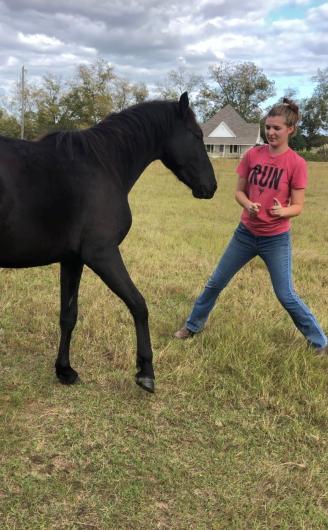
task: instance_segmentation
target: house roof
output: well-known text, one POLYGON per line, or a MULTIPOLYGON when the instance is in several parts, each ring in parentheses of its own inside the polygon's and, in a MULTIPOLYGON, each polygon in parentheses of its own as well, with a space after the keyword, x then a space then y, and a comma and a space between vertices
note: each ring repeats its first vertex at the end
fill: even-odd
POLYGON ((228 104, 220 110, 201 126, 203 132, 205 144, 220 145, 254 145, 257 143, 259 135, 259 124, 249 124, 236 112, 232 106, 228 104), (234 136, 229 135, 221 136, 216 136, 225 130, 229 130, 234 136), (218 129, 216 134, 214 129, 218 129))

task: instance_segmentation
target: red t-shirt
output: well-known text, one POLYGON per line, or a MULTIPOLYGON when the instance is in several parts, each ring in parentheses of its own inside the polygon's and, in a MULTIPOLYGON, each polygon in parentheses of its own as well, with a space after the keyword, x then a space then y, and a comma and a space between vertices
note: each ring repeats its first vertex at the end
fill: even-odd
POLYGON ((290 220, 286 218, 272 217, 268 211, 274 206, 274 198, 278 199, 283 207, 288 206, 292 189, 304 189, 307 185, 307 166, 305 160, 290 148, 282 154, 273 156, 270 152, 268 144, 254 147, 247 151, 236 169, 240 177, 247 179, 246 194, 250 201, 260 203, 261 207, 257 217, 251 218, 247 210, 244 209, 241 216, 241 221, 254 235, 265 236, 277 235, 284 232, 288 231, 290 227, 290 220))

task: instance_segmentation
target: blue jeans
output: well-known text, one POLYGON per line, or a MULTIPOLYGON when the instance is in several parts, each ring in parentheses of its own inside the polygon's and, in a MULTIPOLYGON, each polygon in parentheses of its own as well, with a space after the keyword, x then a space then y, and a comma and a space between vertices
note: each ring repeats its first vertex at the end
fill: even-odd
POLYGON ((286 232, 275 236, 255 236, 241 223, 235 231, 229 244, 200 296, 196 300, 192 311, 186 322, 186 328, 195 333, 202 329, 220 293, 236 273, 248 262, 257 255, 261 257, 268 268, 275 293, 280 302, 290 315, 296 326, 312 346, 319 348, 325 347, 328 343, 327 338, 311 311, 297 295, 294 290, 292 282, 292 265, 290 232, 286 232))

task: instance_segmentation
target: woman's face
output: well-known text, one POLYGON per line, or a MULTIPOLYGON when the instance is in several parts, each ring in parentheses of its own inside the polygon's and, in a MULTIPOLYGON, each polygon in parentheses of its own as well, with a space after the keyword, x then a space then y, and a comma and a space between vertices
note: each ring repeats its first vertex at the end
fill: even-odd
POLYGON ((288 140, 289 136, 294 130, 294 126, 288 127, 285 122, 285 118, 282 116, 271 116, 266 118, 265 125, 265 129, 266 137, 270 147, 275 150, 288 146, 288 140))

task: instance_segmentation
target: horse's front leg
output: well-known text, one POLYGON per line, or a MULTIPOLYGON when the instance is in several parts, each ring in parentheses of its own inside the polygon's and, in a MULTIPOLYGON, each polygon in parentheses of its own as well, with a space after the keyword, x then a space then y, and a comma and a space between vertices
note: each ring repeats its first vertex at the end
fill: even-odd
POLYGON ((83 260, 105 283, 113 292, 125 302, 133 317, 135 324, 137 340, 137 366, 136 383, 148 392, 154 392, 154 372, 152 362, 152 352, 148 322, 148 310, 144 298, 135 286, 130 277, 126 269, 118 248, 110 244, 89 248, 86 244, 82 254, 83 260))
POLYGON ((57 376, 63 384, 73 384, 78 376, 77 372, 71 368, 69 360, 69 353, 71 336, 76 323, 78 308, 77 310, 78 291, 83 267, 83 263, 77 258, 61 263, 61 301, 60 320, 61 336, 58 356, 55 365, 57 376))

